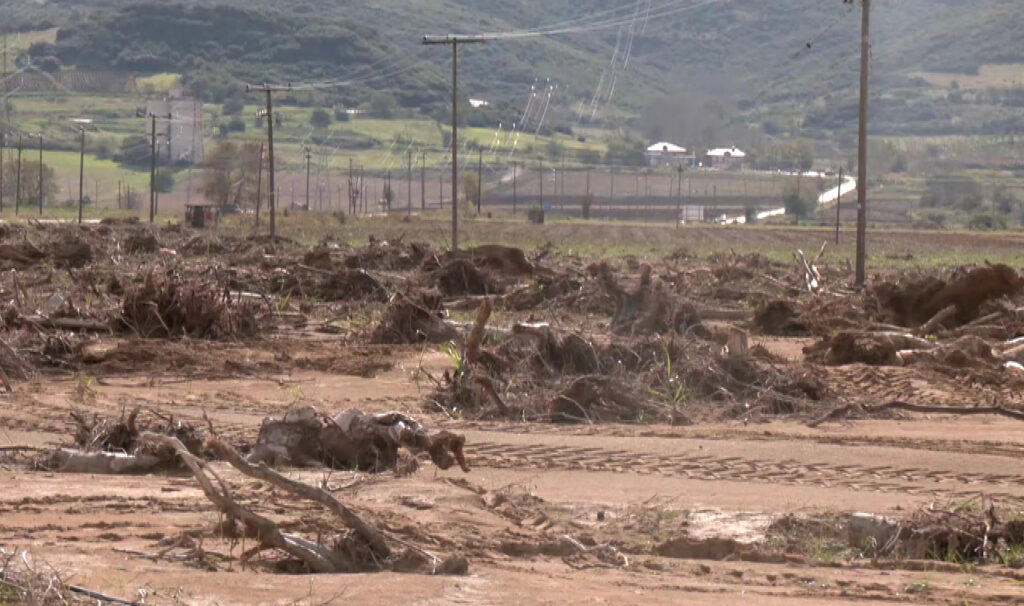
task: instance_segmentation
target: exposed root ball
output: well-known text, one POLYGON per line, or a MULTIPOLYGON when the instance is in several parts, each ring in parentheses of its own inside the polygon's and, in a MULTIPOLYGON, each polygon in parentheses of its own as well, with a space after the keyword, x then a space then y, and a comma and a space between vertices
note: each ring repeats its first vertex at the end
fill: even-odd
POLYGON ((254 334, 258 328, 254 313, 256 309, 255 305, 243 301, 229 307, 225 296, 213 284, 202 282, 183 282, 172 272, 149 271, 142 284, 129 287, 125 293, 120 320, 125 327, 146 338, 163 338, 187 336, 193 338, 215 339, 230 336, 241 336, 254 334))
POLYGON ((500 287, 488 276, 469 261, 465 259, 458 258, 446 262, 430 274, 431 281, 445 296, 466 295, 486 295, 501 292, 500 287))
POLYGON ((370 342, 377 344, 406 344, 426 342, 444 342, 454 339, 457 335, 456 330, 442 319, 443 309, 441 296, 435 291, 422 291, 412 294, 397 293, 385 311, 384 315, 370 336, 370 342))

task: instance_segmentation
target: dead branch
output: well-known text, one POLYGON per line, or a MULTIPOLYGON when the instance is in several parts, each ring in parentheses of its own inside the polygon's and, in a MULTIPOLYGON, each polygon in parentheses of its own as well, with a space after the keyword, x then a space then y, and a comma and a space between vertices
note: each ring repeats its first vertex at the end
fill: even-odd
POLYGON ((471 331, 467 340, 465 360, 469 365, 473 365, 477 360, 479 349, 484 337, 484 331, 492 310, 491 302, 486 299, 481 303, 471 331))
POLYGON ((19 316, 16 322, 24 324, 29 324, 39 328, 59 330, 101 332, 112 332, 114 328, 113 324, 109 321, 98 321, 75 318, 51 318, 38 315, 32 316, 19 316))
POLYGON ((893 401, 875 406, 852 404, 841 406, 831 411, 827 414, 811 421, 807 425, 811 427, 816 427, 826 422, 845 418, 852 413, 859 412, 865 415, 870 415, 889 410, 901 410, 910 412, 934 414, 971 415, 981 415, 990 414, 1002 416, 1024 422, 1024 412, 1010 409, 1000 406, 981 406, 977 407, 921 405, 899 401, 893 401))
MULTIPOLYGON (((798 249, 796 252, 801 265, 806 286, 808 291, 813 294, 817 294, 821 289, 821 277, 817 270, 813 265, 809 264, 802 250, 798 249)), ((825 249, 823 245, 822 251, 825 249)))
POLYGON ((491 378, 486 376, 478 375, 474 375, 473 380, 480 386, 491 401, 495 403, 502 415, 509 416, 510 410, 498 394, 491 378))
POLYGON ((914 331, 916 335, 925 336, 932 334, 947 320, 953 317, 958 313, 958 307, 954 304, 950 304, 936 313, 933 317, 914 331))
POLYGON ((365 521, 349 508, 325 491, 290 479, 280 474, 263 464, 253 465, 246 460, 231 446, 217 437, 207 439, 206 448, 246 475, 259 479, 306 499, 321 504, 329 509, 366 541, 377 555, 383 558, 390 556, 390 550, 383 536, 378 529, 365 521))
POLYGON ((206 462, 191 454, 178 439, 145 431, 140 438, 153 444, 172 449, 193 474, 207 498, 211 500, 217 508, 225 514, 240 520, 256 529, 263 545, 281 550, 303 561, 315 573, 335 573, 341 571, 333 553, 323 547, 302 538, 282 533, 276 523, 241 506, 231 498, 222 484, 222 492, 216 489, 204 471, 207 466, 206 462))

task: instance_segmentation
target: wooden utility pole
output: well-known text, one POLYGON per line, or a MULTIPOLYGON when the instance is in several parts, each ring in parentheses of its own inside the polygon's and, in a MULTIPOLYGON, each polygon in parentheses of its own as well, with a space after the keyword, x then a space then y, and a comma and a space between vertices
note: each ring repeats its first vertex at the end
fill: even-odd
POLYGON ((81 224, 83 217, 84 193, 84 162, 85 140, 85 128, 80 128, 80 164, 79 187, 78 223, 81 224))
POLYGON ((421 188, 421 210, 426 210, 426 177, 425 156, 425 152, 421 152, 421 177, 420 182, 421 188))
POLYGON ((149 220, 150 224, 154 222, 157 208, 156 179, 157 154, 156 139, 156 122, 158 118, 165 118, 170 122, 173 116, 169 113, 165 116, 139 110, 137 117, 149 117, 151 120, 151 163, 150 186, 150 197, 149 220))
POLYGON ((458 250, 458 187, 457 183, 458 177, 458 125, 457 112, 458 98, 457 61, 459 44, 470 43, 484 43, 484 38, 476 36, 445 35, 447 36, 424 36, 423 43, 428 45, 449 44, 452 49, 452 135, 451 139, 452 153, 452 250, 458 250))
POLYGON ((23 138, 21 134, 19 134, 17 152, 16 182, 15 213, 17 215, 20 209, 21 180, 22 164, 22 160, 23 138))
POLYGON ((870 45, 870 0, 862 0, 862 28, 859 123, 858 158, 858 177, 857 190, 858 196, 856 258, 856 275, 855 284, 863 287, 866 277, 866 230, 867 208, 867 129, 869 90, 870 45))
POLYGON ((681 164, 677 167, 678 181, 678 189, 676 201, 676 207, 675 226, 678 230, 680 224, 682 199, 682 179, 683 169, 681 164))
POLYGON ((411 215, 412 201, 412 151, 410 148, 407 152, 407 215, 411 215))
POLYGON ((311 211, 310 202, 310 175, 311 155, 311 151, 307 148, 305 151, 306 175, 305 188, 305 211, 311 211))
POLYGON ((38 193, 39 197, 39 213, 41 217, 43 213, 44 195, 44 178, 43 171, 44 167, 43 162, 43 133, 38 133, 39 143, 39 169, 38 173, 39 189, 38 193))
POLYGON ((540 204, 542 211, 544 207, 544 174, 543 161, 542 158, 539 162, 539 190, 540 204))
POLYGON ((513 177, 512 181, 513 185, 513 215, 515 215, 517 211, 517 162, 513 160, 513 177))
POLYGON ((392 207, 392 202, 394 195, 392 187, 391 176, 391 172, 389 168, 386 173, 386 188, 383 193, 383 197, 386 205, 386 211, 390 214, 392 207))
POLYGON ((443 193, 443 174, 439 174, 439 207, 443 210, 443 204, 444 200, 443 193))
POLYGON ((608 205, 608 209, 609 219, 612 215, 612 205, 614 201, 615 183, 615 170, 613 166, 610 170, 610 196, 608 205))
POLYGON ((4 188, 3 175, 3 156, 6 145, 6 138, 4 133, 0 133, 0 214, 3 210, 3 192, 4 188))
POLYGON ((480 214, 482 206, 482 150, 478 150, 478 173, 476 199, 477 197, 477 213, 480 214))
POLYGON ((265 148, 263 143, 261 143, 258 160, 258 171, 257 188, 255 210, 255 226, 258 227, 260 223, 260 212, 262 196, 262 178, 264 159, 264 152, 265 148))
POLYGON ((561 159, 559 187, 560 207, 564 208, 565 186, 565 154, 563 150, 561 159))
POLYGON ((274 116, 272 106, 272 93, 276 91, 284 91, 291 90, 292 86, 273 86, 266 84, 256 87, 246 86, 247 92, 266 92, 266 104, 262 116, 266 117, 268 126, 268 140, 267 144, 268 158, 268 180, 269 192, 268 206, 270 215, 269 222, 270 237, 272 242, 276 237, 276 197, 274 152, 273 137, 274 116))
POLYGON ((842 193, 843 177, 843 169, 841 165, 839 169, 838 187, 837 191, 836 208, 835 233, 835 244, 839 246, 840 240, 840 213, 842 193))
POLYGON ((355 184, 353 180, 353 159, 349 158, 348 177, 348 199, 349 203, 348 210, 349 214, 353 215, 357 214, 355 208, 355 189, 354 191, 355 184))

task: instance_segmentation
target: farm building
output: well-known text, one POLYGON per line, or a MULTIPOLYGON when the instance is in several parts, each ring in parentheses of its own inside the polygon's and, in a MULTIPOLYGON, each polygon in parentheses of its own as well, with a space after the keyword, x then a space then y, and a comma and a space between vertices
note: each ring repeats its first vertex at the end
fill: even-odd
POLYGON ((717 148, 706 151, 706 162, 709 167, 726 168, 744 168, 747 154, 734 146, 727 148, 717 148))
POLYGON ((692 154, 684 147, 668 142, 658 142, 649 146, 646 150, 645 154, 649 163, 653 166, 665 164, 691 164, 694 158, 692 154))

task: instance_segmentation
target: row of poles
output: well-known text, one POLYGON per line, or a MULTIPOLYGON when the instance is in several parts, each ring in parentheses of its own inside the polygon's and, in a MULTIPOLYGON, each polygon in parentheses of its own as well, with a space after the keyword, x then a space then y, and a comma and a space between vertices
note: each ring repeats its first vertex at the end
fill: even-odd
MULTIPOLYGON (((860 0, 862 5, 860 92, 858 152, 858 192, 855 284, 863 287, 866 277, 867 143, 867 119, 869 91, 870 35, 870 0, 860 0)), ((458 122, 457 118, 458 96, 458 47, 463 44, 478 44, 486 42, 486 38, 481 36, 453 35, 449 34, 444 36, 424 36, 423 43, 427 45, 450 45, 452 52, 452 168, 453 200, 457 200, 458 161, 457 157, 458 143, 458 122)), ((452 203, 452 249, 458 249, 458 203, 452 203)), ((852 4, 855 0, 841 0, 845 4, 852 4)))
MULTIPOLYGON (((20 213, 22 180, 22 154, 24 147, 24 135, 19 135, 17 147, 16 183, 15 190, 15 214, 20 213)), ((43 133, 29 135, 34 138, 38 137, 39 164, 38 171, 39 190, 38 197, 38 205, 40 217, 43 213, 44 199, 45 195, 44 184, 43 141, 43 133)), ((3 155, 0 152, 0 212, 4 210, 3 155)), ((80 196, 81 198, 84 185, 84 171, 80 169, 80 196)), ((82 149, 84 150, 84 130, 82 136, 82 149)), ((81 204, 79 210, 79 222, 81 222, 81 204)), ((82 165, 84 168, 84 151, 82 165)))
MULTIPOLYGON (((863 285, 865 280, 867 145, 868 74, 870 50, 869 23, 870 11, 870 0, 862 0, 862 29, 860 99, 860 117, 858 147, 858 183, 856 285, 863 285)), ((451 47, 452 58, 451 125, 452 176, 451 180, 452 200, 451 209, 452 249, 457 251, 459 244, 458 185, 458 56, 459 46, 465 44, 482 44, 488 40, 482 36, 447 35, 443 36, 424 36, 422 42, 426 45, 446 45, 451 47)), ((276 194, 273 131, 273 93, 293 90, 291 85, 283 86, 265 84, 258 86, 247 86, 247 92, 265 93, 265 108, 259 115, 267 119, 267 143, 269 182, 269 226, 271 239, 276 238, 276 194)), ((151 221, 155 208, 155 191, 151 191, 151 221)), ((308 185, 309 161, 307 155, 307 205, 309 189, 308 185)), ((155 168, 151 177, 151 190, 154 190, 155 168)), ((153 144, 155 150, 155 121, 154 117, 153 144)), ((854 0, 841 0, 845 3, 850 3, 854 0)), ((478 188, 483 186, 478 178, 478 188)))

